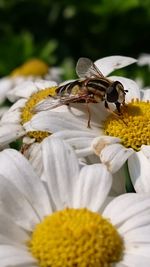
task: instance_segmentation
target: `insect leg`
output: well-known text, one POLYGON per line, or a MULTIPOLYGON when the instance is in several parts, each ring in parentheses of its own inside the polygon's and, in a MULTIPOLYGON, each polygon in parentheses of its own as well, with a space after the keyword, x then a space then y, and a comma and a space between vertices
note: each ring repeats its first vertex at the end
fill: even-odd
POLYGON ((106 100, 105 99, 104 105, 107 110, 109 110, 109 106, 106 100))
POLYGON ((120 108, 121 104, 118 102, 115 103, 116 107, 116 108, 119 114, 121 114, 121 112, 120 108))
POLYGON ((88 119, 87 128, 91 128, 90 122, 91 120, 91 114, 90 109, 88 103, 89 105, 88 101, 86 101, 88 114, 88 119))
MULTIPOLYGON (((118 110, 118 107, 117 110, 119 113, 119 114, 117 114, 109 108, 109 106, 106 100, 105 99, 104 105, 108 112, 109 112, 115 116, 116 117, 120 119, 120 114, 121 114, 118 110)), ((116 108, 117 106, 115 102, 116 108)))
MULTIPOLYGON (((127 124, 124 120, 124 119, 119 116, 123 113, 121 113, 121 108, 120 110, 121 105, 119 102, 117 102, 115 103, 118 113, 120 114, 118 114, 120 119, 121 119, 126 126, 127 126, 127 124)), ((125 105, 125 101, 124 103, 121 103, 124 105, 125 105)))
POLYGON ((127 123, 123 120, 124 119, 120 117, 121 113, 120 106, 122 105, 118 102, 115 103, 117 110, 119 114, 116 114, 114 111, 110 110, 108 104, 106 100, 104 103, 106 109, 116 117, 117 117, 119 120, 120 118, 127 127, 127 123))

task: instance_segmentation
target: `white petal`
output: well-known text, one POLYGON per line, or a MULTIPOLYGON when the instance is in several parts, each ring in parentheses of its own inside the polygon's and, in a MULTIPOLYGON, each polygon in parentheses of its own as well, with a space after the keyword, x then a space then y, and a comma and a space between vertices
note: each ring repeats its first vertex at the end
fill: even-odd
POLYGON ((63 130, 64 131, 60 131, 53 134, 53 137, 60 138, 64 140, 70 145, 72 146, 76 153, 78 157, 84 157, 90 155, 94 154, 93 153, 91 146, 92 141, 95 136, 95 134, 90 132, 83 131, 63 130))
MULTIPOLYGON (((132 247, 131 243, 129 249, 126 245, 126 253, 142 256, 148 258, 150 258, 150 248, 149 244, 148 244, 140 243, 142 244, 133 245, 132 247)), ((147 234, 149 235, 148 232, 147 234)))
POLYGON ((64 142, 59 139, 49 137, 45 139, 42 143, 43 161, 44 168, 44 172, 43 176, 45 175, 47 183, 48 183, 50 193, 54 202, 55 203, 57 208, 60 209, 67 206, 70 206, 72 201, 72 196, 75 185, 75 183, 79 173, 79 166, 78 161, 74 152, 69 145, 64 143, 64 142))
POLYGON ((4 106, 0 107, 0 119, 1 119, 3 115, 4 117, 4 114, 8 111, 9 107, 7 106, 4 106))
POLYGON ((53 80, 57 82, 61 82, 61 78, 64 73, 64 70, 62 68, 56 67, 50 67, 48 71, 48 74, 47 74, 43 77, 47 80, 53 80))
MULTIPOLYGON (((101 127, 103 127, 103 123, 106 118, 110 115, 110 113, 105 107, 103 102, 99 102, 101 103, 92 103, 88 104, 90 110, 91 116, 91 128, 93 128, 93 126, 97 127, 99 131, 100 126, 101 127)), ((111 108, 111 104, 109 104, 110 109, 111 108)))
MULTIPOLYGON (((106 110, 103 105, 103 102, 101 106, 99 105, 101 104, 89 104, 89 107, 91 115, 91 126, 90 130, 87 126, 88 122, 88 115, 87 104, 81 103, 83 104, 76 103, 74 104, 70 104, 69 107, 67 105, 63 105, 51 110, 48 110, 44 112, 41 112, 33 117, 32 121, 34 121, 36 117, 37 120, 41 119, 41 115, 44 121, 45 127, 44 125, 45 128, 48 122, 49 131, 55 132, 56 130, 52 131, 51 129, 57 124, 57 120, 59 120, 58 122, 60 125, 60 121, 65 124, 65 127, 61 128, 59 126, 59 130, 66 129, 85 130, 83 131, 93 132, 98 134, 100 130, 101 124, 101 120, 105 118, 106 112, 102 112, 102 115, 101 115, 101 110, 106 110), (100 114, 99 116, 96 115, 100 114)), ((30 130, 34 129, 35 126, 36 128, 36 124, 35 123, 30 126, 30 130)), ((108 112, 107 111, 107 116, 108 116, 108 112)))
POLYGON ((4 124, 0 126, 0 148, 2 148, 6 145, 18 139, 24 135, 25 133, 25 132, 22 126, 17 124, 4 124))
POLYGON ((150 259, 147 257, 142 256, 130 253, 126 253, 123 258, 123 261, 121 263, 125 264, 129 267, 148 267, 150 264, 150 259))
POLYGON ((149 100, 150 102, 150 89, 143 89, 145 90, 140 90, 141 98, 141 100, 145 101, 149 100))
POLYGON ((80 158, 90 156, 94 153, 93 152, 91 148, 92 147, 88 147, 86 148, 76 149, 75 152, 78 158, 80 158))
MULTIPOLYGON (((75 151, 76 154, 78 158, 83 157, 85 157, 93 154, 93 152, 91 146, 91 145, 93 138, 83 137, 76 137, 78 138, 74 137, 76 138, 69 138, 65 140, 67 144, 68 143, 71 147, 72 146, 75 151)), ((54 137, 58 137, 57 133, 52 135, 54 137)), ((60 133, 62 132, 58 132, 58 134, 60 133)), ((62 137, 61 139, 63 139, 62 137)))
POLYGON ((122 145, 120 144, 114 144, 104 147, 100 154, 100 158, 101 162, 107 165, 109 171, 113 173, 117 172, 123 165, 126 161, 134 152, 135 151, 131 148, 126 148, 122 145))
POLYGON ((119 81, 123 84, 125 90, 129 90, 128 91, 126 94, 125 98, 125 102, 127 103, 131 102, 131 99, 140 99, 140 90, 138 84, 134 81, 133 80, 118 76, 113 76, 109 77, 111 80, 116 81, 116 80, 119 81))
POLYGON ((10 111, 13 112, 11 111, 21 110, 23 106, 24 106, 27 101, 26 99, 20 99, 14 103, 9 109, 9 113, 10 111))
POLYGON ((15 88, 7 93, 7 96, 10 101, 13 102, 19 99, 20 98, 28 98, 34 93, 38 92, 40 90, 52 87, 57 85, 57 83, 53 81, 41 80, 38 79, 36 82, 28 80, 18 84, 15 88))
POLYGON ((146 65, 150 65, 150 55, 146 53, 142 53, 142 55, 141 53, 138 59, 137 64, 140 66, 146 65))
POLYGON ((95 136, 95 134, 90 132, 81 131, 63 130, 65 131, 60 131, 56 133, 53 134, 53 137, 59 138, 65 140, 68 144, 72 146, 75 151, 77 156, 79 157, 83 157, 88 156, 93 154, 93 149, 92 151, 91 145, 92 141, 95 136))
POLYGON ((120 263, 115 263, 115 267, 128 267, 128 266, 124 264, 119 262, 120 263))
POLYGON ((27 98, 32 94, 38 91, 36 85, 35 86, 34 82, 30 81, 25 81, 21 83, 20 83, 12 89, 12 90, 7 93, 7 98, 12 102, 13 102, 19 99, 20 98, 27 98))
POLYGON ((1 123, 6 123, 21 124, 21 112, 18 110, 11 112, 9 110, 5 113, 4 114, 1 120, 1 123))
POLYGON ((73 205, 75 208, 86 207, 93 211, 98 211, 101 207, 105 200, 110 190, 112 182, 112 177, 105 166, 106 165, 98 164, 94 164, 92 165, 83 167, 80 172, 80 175, 75 187, 73 205))
POLYGON ((125 237, 126 233, 127 233, 131 231, 131 230, 135 230, 136 228, 148 225, 150 225, 150 214, 145 212, 146 213, 144 213, 139 216, 139 214, 135 215, 136 216, 132 217, 124 222, 124 224, 119 227, 119 233, 120 231, 121 235, 124 235, 125 237))
POLYGON ((35 84, 38 89, 38 91, 48 88, 52 87, 57 86, 57 83, 55 81, 45 80, 39 79, 41 80, 35 81, 35 84))
POLYGON ((41 112, 33 117, 28 123, 24 124, 25 129, 28 131, 33 131, 38 130, 47 131, 51 133, 56 133, 54 132, 60 131, 65 129, 70 130, 81 130, 85 129, 87 124, 85 125, 83 125, 81 121, 77 119, 73 118, 75 119, 70 120, 70 116, 68 119, 66 114, 58 112, 47 111, 45 112, 41 112))
POLYGON ((150 249, 150 225, 143 225, 135 229, 133 229, 126 233, 124 237, 126 243, 127 242, 131 243, 135 245, 137 244, 141 244, 140 243, 149 245, 149 251, 150 249))
MULTIPOLYGON (((30 146, 31 145, 36 142, 35 138, 30 138, 29 136, 25 135, 22 140, 23 145, 27 145, 28 145, 28 149, 30 146)), ((26 147, 27 150, 27 146, 26 147)))
POLYGON ((32 166, 29 163, 20 153, 15 150, 11 149, 5 149, 4 151, 0 153, 0 160, 1 164, 0 173, 2 175, 11 181, 19 190, 30 203, 35 210, 39 217, 42 219, 45 214, 49 214, 51 211, 51 209, 48 196, 46 193, 46 191, 41 182, 40 179, 33 170, 32 166))
POLYGON ((20 118, 21 110, 24 106, 26 102, 26 99, 21 99, 19 100, 8 109, 8 110, 3 116, 1 120, 1 123, 9 123, 7 122, 15 123, 17 120, 17 122, 21 120, 19 119, 18 121, 19 116, 20 118))
POLYGON ((119 138, 110 136, 103 135, 99 137, 96 137, 91 144, 92 149, 94 150, 95 154, 99 156, 101 152, 105 147, 106 146, 110 144, 112 144, 119 143, 120 141, 120 139, 119 138))
POLYGON ((103 216, 110 218, 111 222, 115 225, 120 225, 125 222, 132 217, 136 216, 137 214, 141 215, 143 212, 150 211, 150 201, 149 196, 142 195, 134 193, 128 193, 115 198, 112 202, 110 202, 104 211, 103 216))
POLYGON ((93 138, 81 137, 82 138, 77 137, 79 138, 71 138, 67 140, 70 145, 77 149, 82 149, 86 148, 85 149, 91 146, 91 141, 92 143, 93 138))
POLYGON ((136 192, 141 193, 150 193, 150 160, 146 157, 142 151, 140 151, 135 153, 129 158, 128 163, 129 171, 131 179, 131 180, 136 191, 136 192))
POLYGON ((68 139, 81 138, 79 137, 83 138, 83 137, 87 138, 91 138, 91 139, 95 137, 95 133, 88 131, 84 131, 84 130, 82 131, 78 130, 80 131, 76 130, 63 130, 58 132, 57 132, 53 134, 53 137, 60 138, 67 141, 68 139))
POLYGON ((11 218, 7 215, 3 213, 0 213, 0 244, 4 244, 5 241, 5 244, 16 244, 20 246, 22 246, 26 243, 24 242, 29 239, 29 236, 26 231, 25 231, 14 223, 11 218))
POLYGON ((150 161, 150 146, 146 145, 142 145, 141 150, 147 159, 150 161))
POLYGON ((122 68, 131 64, 135 63, 137 60, 133 58, 121 56, 108 56, 110 57, 105 57, 94 62, 96 66, 97 66, 104 76, 106 76, 108 75, 115 70, 118 69, 122 68))
POLYGON ((39 177, 41 176, 43 170, 42 155, 41 147, 41 143, 36 142, 32 144, 31 144, 27 150, 25 151, 24 155, 30 162, 33 168, 39 177))
POLYGON ((19 265, 20 263, 20 265, 24 264, 23 265, 28 267, 28 264, 36 263, 36 260, 26 251, 14 246, 4 245, 0 245, 0 266, 2 267, 6 267, 10 266, 15 267, 19 265))
MULTIPOLYGON (((91 116, 91 126, 90 130, 97 130, 97 134, 99 131, 100 127, 104 126, 103 125, 103 122, 108 116, 110 114, 105 107, 103 102, 99 102, 101 103, 89 103, 88 106, 91 116)), ((88 113, 87 104, 81 103, 83 104, 77 103, 75 103, 70 105, 71 107, 69 110, 72 115, 73 116, 77 118, 78 118, 83 121, 83 124, 85 124, 85 129, 87 129, 88 113)))
POLYGON ((6 213, 7 214, 20 226, 29 231, 31 231, 35 225, 36 224, 40 221, 37 214, 35 212, 29 203, 24 197, 18 189, 8 180, 4 177, 0 175, 0 208, 2 213, 6 213))
POLYGON ((1 78, 0 81, 0 105, 6 98, 7 92, 10 90, 13 85, 12 79, 8 77, 3 77, 5 78, 1 78))

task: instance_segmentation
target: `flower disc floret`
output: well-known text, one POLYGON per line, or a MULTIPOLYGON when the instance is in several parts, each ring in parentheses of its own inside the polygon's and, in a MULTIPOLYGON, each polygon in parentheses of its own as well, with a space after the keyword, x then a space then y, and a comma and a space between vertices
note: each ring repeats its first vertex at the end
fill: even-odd
MULTIPOLYGON (((52 88, 47 88, 42 90, 42 89, 36 93, 33 94, 28 100, 25 105, 22 109, 21 116, 21 123, 22 125, 27 122, 35 115, 34 111, 34 107, 41 101, 45 99, 49 96, 53 96, 55 95, 55 91, 57 87, 50 87, 52 88)), ((27 135, 31 138, 36 138, 34 139, 38 142, 40 142, 49 135, 49 133, 45 131, 29 131, 27 135)))
POLYGON ((47 217, 39 224, 34 229, 31 239, 28 244, 31 253, 38 261, 40 267, 72 267, 76 266, 93 267, 109 267, 112 263, 117 262, 122 258, 123 248, 123 241, 122 239, 113 225, 99 214, 85 209, 70 209, 68 208, 61 211, 58 211, 47 217))
POLYGON ((132 148, 136 151, 139 151, 142 145, 150 145, 150 105, 149 101, 146 102, 137 100, 133 100, 133 101, 125 106, 122 110, 122 115, 117 117, 112 115, 108 117, 104 124, 105 135, 106 134, 112 136, 118 137, 120 138, 123 145, 128 148, 132 148))
POLYGON ((49 69, 47 64, 41 60, 37 59, 32 59, 26 62, 22 65, 19 67, 15 69, 11 72, 10 76, 14 77, 23 76, 41 76, 39 77, 46 75, 48 73, 48 69, 49 69))

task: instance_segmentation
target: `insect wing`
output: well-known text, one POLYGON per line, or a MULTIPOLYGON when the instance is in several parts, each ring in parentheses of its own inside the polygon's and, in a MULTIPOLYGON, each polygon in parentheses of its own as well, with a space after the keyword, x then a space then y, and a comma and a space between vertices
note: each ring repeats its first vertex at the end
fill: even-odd
POLYGON ((76 71, 77 75, 81 78, 104 78, 104 76, 92 61, 88 58, 86 58, 82 57, 81 59, 80 57, 76 65, 76 71))
POLYGON ((62 105, 61 101, 60 103, 60 98, 56 98, 48 97, 47 99, 43 100, 36 105, 33 110, 34 113, 37 113, 41 111, 44 111, 53 109, 62 105))
POLYGON ((84 95, 83 97, 81 96, 75 95, 77 96, 71 95, 73 96, 69 95, 68 97, 66 96, 59 98, 61 97, 54 97, 56 98, 48 97, 47 99, 43 100, 36 105, 32 111, 33 113, 37 113, 43 111, 51 110, 61 106, 64 105, 70 104, 75 102, 79 102, 80 100, 84 99, 84 95))

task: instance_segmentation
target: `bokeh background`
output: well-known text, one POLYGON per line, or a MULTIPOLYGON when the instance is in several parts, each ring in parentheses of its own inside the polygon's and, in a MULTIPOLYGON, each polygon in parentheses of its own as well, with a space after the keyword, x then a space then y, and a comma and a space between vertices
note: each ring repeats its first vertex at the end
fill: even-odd
MULTIPOLYGON (((12 70, 30 58, 35 57, 42 59, 52 66, 61 66, 64 70, 64 79, 74 78, 75 74, 74 67, 76 62, 79 57, 83 56, 91 58, 93 61, 102 57, 112 55, 123 55, 138 58, 141 53, 150 53, 150 0, 91 0, 82 0, 78 1, 74 0, 0 0, 0 77, 8 75, 12 70)), ((142 77, 146 86, 150 83, 149 66, 140 67, 135 65, 123 70, 121 70, 122 74, 131 78, 142 77)))

